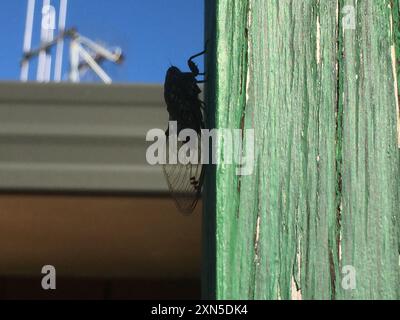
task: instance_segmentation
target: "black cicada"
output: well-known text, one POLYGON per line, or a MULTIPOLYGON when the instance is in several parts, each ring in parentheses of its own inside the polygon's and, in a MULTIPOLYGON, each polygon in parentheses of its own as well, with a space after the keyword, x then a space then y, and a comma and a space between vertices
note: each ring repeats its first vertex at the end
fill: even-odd
MULTIPOLYGON (((201 91, 198 84, 204 82, 196 79, 199 75, 204 75, 204 73, 200 73, 198 67, 192 60, 205 53, 204 51, 189 58, 188 63, 190 72, 183 72, 175 66, 171 66, 167 71, 164 86, 164 97, 169 115, 169 121, 176 121, 177 125, 176 132, 178 136, 182 129, 192 129, 197 133, 198 141, 200 141, 201 129, 205 128, 203 116, 204 104, 200 99, 199 95, 201 91)), ((170 165, 168 160, 163 166, 164 175, 165 175, 169 189, 174 199, 179 210, 185 214, 190 214, 194 209, 201 194, 203 178, 203 167, 200 160, 197 164, 190 163, 186 164, 179 163, 170 165)), ((170 127, 166 132, 168 146, 170 139, 170 127)), ((178 148, 187 142, 188 141, 178 142, 178 148)), ((201 144, 198 143, 199 149, 201 144)))

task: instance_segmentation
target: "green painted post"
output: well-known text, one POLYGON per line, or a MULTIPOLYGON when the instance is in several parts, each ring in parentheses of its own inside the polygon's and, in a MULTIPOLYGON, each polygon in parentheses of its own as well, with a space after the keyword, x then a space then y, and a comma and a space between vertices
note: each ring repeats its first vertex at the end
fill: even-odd
POLYGON ((357 290, 343 291, 343 296, 347 298, 376 299, 399 298, 399 262, 398 229, 400 214, 399 189, 399 156, 397 136, 396 87, 394 79, 392 51, 394 47, 391 23, 393 13, 390 6, 391 1, 358 1, 357 10, 357 29, 352 32, 344 32, 343 47, 341 97, 343 108, 343 171, 343 175, 342 252, 342 263, 354 265, 358 275, 357 290))
MULTIPOLYGON (((215 277, 204 287, 210 289, 215 284, 215 296, 220 299, 344 299, 400 298, 399 281, 400 206, 399 193, 400 166, 397 131, 398 121, 398 104, 396 76, 399 70, 394 57, 399 56, 399 0, 349 0, 208 0, 207 15, 207 36, 212 43, 207 65, 210 80, 208 84, 208 103, 215 108, 215 128, 255 128, 255 139, 253 175, 236 176, 236 165, 218 164, 215 171, 215 184, 208 185, 205 202, 205 225, 215 224, 215 247, 205 247, 206 260, 216 256, 215 277), (207 202, 207 195, 215 194, 215 203, 207 202)), ((223 141, 217 153, 224 157, 223 141)), ((209 233, 203 233, 206 239, 213 239, 209 233)), ((244 140, 243 151, 248 142, 244 140)), ((213 181, 213 172, 208 178, 213 181)))

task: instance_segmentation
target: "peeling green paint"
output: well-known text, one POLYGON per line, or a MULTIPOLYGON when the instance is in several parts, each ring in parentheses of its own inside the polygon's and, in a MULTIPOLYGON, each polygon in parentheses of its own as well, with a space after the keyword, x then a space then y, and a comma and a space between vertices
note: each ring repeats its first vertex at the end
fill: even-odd
POLYGON ((394 37, 391 33, 390 16, 398 27, 398 16, 393 13, 399 1, 287 0, 215 0, 216 19, 207 23, 215 23, 215 56, 212 85, 215 90, 211 99, 215 100, 215 124, 217 128, 255 128, 255 167, 252 176, 236 176, 234 165, 218 165, 216 171, 216 297, 220 299, 288 299, 298 297, 305 299, 344 299, 399 298, 399 175, 400 166, 397 136, 396 102, 391 52, 394 37), (342 267, 350 264, 356 268, 356 290, 344 290, 341 284, 343 278, 342 267), (355 6, 356 29, 343 29, 341 9, 347 5, 355 6))
MULTIPOLYGON (((399 0, 393 0, 391 3, 393 22, 393 39, 396 52, 397 76, 397 79, 400 79, 400 4, 399 0)), ((400 93, 400 81, 398 81, 398 87, 400 93)))
POLYGON ((342 297, 349 298, 371 299, 399 298, 399 264, 398 243, 399 196, 398 192, 399 176, 399 154, 397 146, 397 130, 396 101, 391 51, 392 42, 390 20, 390 1, 357 1, 357 26, 355 31, 343 33, 344 40, 343 63, 344 82, 342 87, 344 136, 343 143, 343 168, 342 265, 353 265, 357 271, 357 290, 342 291, 342 297))

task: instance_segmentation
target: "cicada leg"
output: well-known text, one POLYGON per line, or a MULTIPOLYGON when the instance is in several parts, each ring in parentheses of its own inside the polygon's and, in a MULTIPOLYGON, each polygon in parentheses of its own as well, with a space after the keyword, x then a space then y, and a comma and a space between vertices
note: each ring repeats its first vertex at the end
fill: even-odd
MULTIPOLYGON (((206 50, 205 50, 201 52, 192 56, 189 58, 188 63, 189 68, 195 77, 197 77, 199 75, 203 75, 206 73, 200 73, 198 67, 194 61, 193 60, 198 57, 204 54, 205 54, 206 50)), ((199 82, 197 83, 201 83, 203 82, 199 82)))

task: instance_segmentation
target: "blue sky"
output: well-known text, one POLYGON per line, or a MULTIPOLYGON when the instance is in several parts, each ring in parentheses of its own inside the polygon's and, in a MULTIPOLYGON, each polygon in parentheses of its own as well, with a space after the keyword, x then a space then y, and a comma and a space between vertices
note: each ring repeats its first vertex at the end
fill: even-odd
MULTIPOLYGON (((126 56, 126 60, 121 67, 106 65, 105 68, 115 82, 159 83, 164 81, 165 71, 172 64, 187 70, 186 61, 189 56, 203 50, 203 25, 204 13, 203 0, 68 0, 67 27, 76 27, 80 33, 92 39, 108 45, 121 47, 126 56)), ((0 80, 19 80, 20 72, 19 62, 21 58, 26 14, 27 0, 1 0, 0 17, 0 80)), ((42 0, 36 0, 35 20, 32 47, 36 47, 39 43, 40 15, 42 0)), ((68 51, 65 47, 64 54, 64 67, 63 74, 66 78, 68 67, 68 51)), ((30 79, 34 79, 35 63, 31 63, 30 79)), ((52 0, 51 4, 57 8, 59 0, 52 0)), ((203 65, 201 58, 198 62, 201 69, 203 65)))

